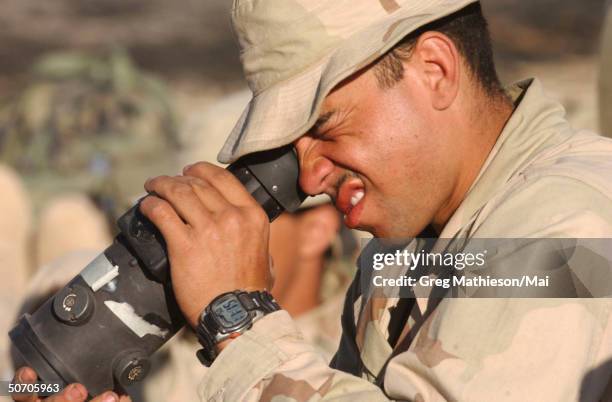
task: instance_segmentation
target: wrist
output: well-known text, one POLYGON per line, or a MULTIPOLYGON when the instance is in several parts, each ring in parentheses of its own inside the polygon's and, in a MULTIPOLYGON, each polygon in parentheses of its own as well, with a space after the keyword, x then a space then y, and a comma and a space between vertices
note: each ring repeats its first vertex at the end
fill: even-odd
POLYGON ((200 315, 195 329, 199 341, 204 348, 198 352, 198 357, 203 364, 209 366, 219 353, 233 340, 252 327, 255 322, 267 314, 281 309, 268 291, 256 290, 247 292, 246 290, 238 290, 224 293, 213 299, 200 315))
POLYGON ((201 302, 201 306, 197 308, 189 314, 185 314, 185 318, 193 330, 198 326, 199 320, 204 311, 215 299, 224 294, 232 292, 237 290, 241 290, 247 292, 259 291, 264 292, 268 291, 265 286, 244 286, 246 287, 230 288, 232 289, 221 290, 209 296, 204 299, 203 303, 201 302))
POLYGON ((231 338, 223 341, 217 344, 217 349, 218 353, 219 353, 230 344, 233 340, 237 338, 237 337, 235 338, 231 338))

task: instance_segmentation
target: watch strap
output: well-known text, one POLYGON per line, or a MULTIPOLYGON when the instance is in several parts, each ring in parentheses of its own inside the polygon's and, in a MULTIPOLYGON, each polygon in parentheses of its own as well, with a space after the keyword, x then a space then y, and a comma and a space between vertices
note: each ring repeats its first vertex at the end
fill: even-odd
POLYGON ((238 290, 220 295, 211 302, 205 309, 201 315, 196 330, 196 334, 200 343, 203 347, 196 354, 201 363, 206 366, 210 366, 217 356, 216 340, 216 336, 221 330, 213 317, 212 306, 219 299, 228 294, 234 294, 245 309, 249 312, 262 312, 258 314, 251 315, 251 321, 234 333, 239 334, 250 328, 256 320, 270 313, 281 309, 278 304, 270 293, 266 291, 255 291, 249 292, 238 290))
POLYGON ((259 310, 267 314, 276 311, 280 309, 280 307, 273 297, 269 292, 265 291, 254 291, 252 292, 242 292, 237 295, 238 298, 246 309, 249 311, 254 311, 259 310))

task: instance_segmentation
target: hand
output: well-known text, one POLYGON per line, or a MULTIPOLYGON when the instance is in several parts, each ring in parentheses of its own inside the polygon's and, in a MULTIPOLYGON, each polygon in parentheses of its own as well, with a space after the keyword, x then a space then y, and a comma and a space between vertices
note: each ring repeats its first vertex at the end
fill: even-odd
POLYGON ((270 289, 271 285, 270 265, 268 252, 269 224, 267 216, 264 211, 236 178, 228 171, 212 164, 202 162, 185 168, 182 176, 171 177, 163 176, 150 179, 145 183, 145 190, 154 194, 147 197, 141 202, 140 209, 158 228, 166 241, 170 266, 171 277, 177 303, 190 324, 196 326, 200 312, 218 295, 235 289, 256 290, 270 289))
POLYGON ((329 202, 312 208, 300 214, 298 223, 297 250, 298 261, 303 262, 309 262, 313 260, 318 260, 323 268, 324 253, 328 250, 338 233, 341 223, 337 210, 329 202))
MULTIPOLYGON (((86 400, 87 396, 87 390, 82 384, 70 384, 60 393, 44 398, 39 397, 35 395, 25 395, 25 394, 13 396, 13 401, 26 402, 82 402, 86 400)), ((33 383, 37 381, 37 376, 34 370, 28 367, 21 367, 16 373, 13 382, 22 384, 27 383, 33 383)), ((91 402, 132 402, 128 396, 119 396, 113 392, 108 391, 92 399, 91 402)))
POLYGON ((275 281, 272 293, 276 299, 294 318, 311 310, 320 304, 320 295, 321 283, 326 263, 325 253, 329 248, 336 237, 340 226, 340 219, 336 210, 331 204, 323 204, 295 214, 285 214, 274 222, 271 226, 270 252, 274 258, 275 264, 275 281))

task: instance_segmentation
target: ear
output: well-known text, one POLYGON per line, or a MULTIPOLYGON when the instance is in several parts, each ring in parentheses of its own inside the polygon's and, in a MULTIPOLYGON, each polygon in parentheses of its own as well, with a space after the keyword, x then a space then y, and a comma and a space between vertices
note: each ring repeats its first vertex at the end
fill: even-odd
POLYGON ((432 106, 437 110, 444 110, 450 107, 457 96, 459 88, 461 60, 459 53, 453 41, 447 36, 439 32, 433 31, 429 31, 422 34, 418 39, 413 50, 412 57, 418 62, 417 67, 422 75, 424 84, 431 94, 431 98, 432 106))

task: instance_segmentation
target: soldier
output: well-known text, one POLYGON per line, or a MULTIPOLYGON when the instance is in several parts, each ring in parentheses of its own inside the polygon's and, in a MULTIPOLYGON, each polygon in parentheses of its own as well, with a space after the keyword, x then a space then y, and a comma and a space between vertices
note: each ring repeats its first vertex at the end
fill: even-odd
POLYGON ((110 244, 112 240, 105 216, 101 213, 93 202, 84 194, 76 193, 57 196, 43 208, 36 233, 37 238, 36 245, 36 267, 40 267, 50 263, 74 251, 91 251, 98 252, 110 244))
MULTIPOLYGON (((27 276, 27 287, 25 283, 25 266, 2 263, 2 267, 11 267, 11 276, 4 275, 15 279, 5 281, 14 287, 14 291, 2 291, 2 297, 10 296, 11 309, 4 315, 6 322, 3 333, 3 342, 10 343, 7 334, 14 322, 15 318, 26 312, 32 312, 43 302, 63 286, 112 241, 104 216, 84 194, 74 193, 55 197, 42 211, 34 236, 28 236, 22 240, 25 245, 15 247, 15 251, 27 248, 29 254, 35 256, 31 262, 35 269, 33 274, 27 276), (17 275, 24 275, 22 283, 16 280, 17 275)), ((9 209, 6 215, 14 220, 10 228, 12 236, 18 239, 23 237, 21 230, 23 215, 15 211, 11 213, 9 209)), ((8 367, 9 355, 3 356, 0 365, 8 367)), ((27 208, 27 203, 18 207, 22 209, 27 208)), ((10 195, 12 191, 6 187, 10 195)), ((2 378, 10 378, 9 374, 2 378)))
MULTIPOLYGON (((295 214, 282 214, 270 227, 270 253, 273 257, 275 279, 272 293, 295 320, 305 338, 327 361, 331 360, 340 339, 341 330, 338 318, 342 310, 343 298, 353 270, 355 243, 354 233, 343 233, 339 236, 339 220, 327 197, 309 197, 295 214)), ((154 401, 162 399, 167 402, 197 399, 197 383, 205 368, 192 356, 201 347, 192 333, 185 331, 171 341, 153 357, 156 368, 146 380, 141 391, 145 401, 154 401)), ((179 159, 185 163, 195 160, 212 160, 251 97, 250 90, 241 90, 227 95, 209 105, 201 112, 188 116, 182 137, 184 142, 179 159)))
MULTIPOLYGON (((233 8, 233 23, 240 43, 243 67, 254 96, 218 157, 228 163, 248 153, 294 143, 300 160, 300 185, 309 194, 328 193, 345 216, 347 226, 362 228, 381 238, 410 238, 423 233, 470 244, 476 238, 522 237, 612 237, 612 141, 570 128, 560 104, 544 96, 539 80, 529 78, 504 90, 496 76, 486 22, 478 2, 471 0, 417 1, 385 0, 343 1, 265 1, 237 0, 233 8)), ((371 296, 371 284, 360 282, 361 269, 348 291, 342 316, 343 338, 330 367, 303 339, 290 315, 270 302, 257 305, 264 318, 242 322, 234 337, 215 343, 216 330, 200 320, 203 314, 244 314, 240 303, 227 303, 241 290, 262 301, 270 280, 268 250, 269 227, 264 212, 230 174, 208 163, 185 167, 183 177, 159 177, 148 180, 144 187, 156 196, 146 197, 140 208, 162 232, 169 246, 173 284, 178 304, 208 352, 201 360, 210 366, 199 387, 201 401, 304 401, 308 400, 377 401, 492 401, 595 401, 605 399, 612 354, 612 303, 606 299, 468 299, 438 298, 403 299, 371 296)))
MULTIPOLYGON (((296 214, 282 214, 271 227, 270 250, 275 262, 275 285, 272 292, 295 319, 310 343, 330 360, 340 339, 341 328, 337 319, 341 311, 343 296, 350 281, 355 247, 350 233, 344 241, 338 235, 340 223, 336 212, 329 202, 328 197, 310 197, 296 214)), ((103 215, 84 194, 75 193, 56 197, 42 209, 35 245, 37 259, 35 265, 40 270, 28 286, 25 301, 20 308, 21 313, 31 312, 72 278, 112 241, 103 215)), ((136 401, 155 401, 161 399, 167 402, 197 399, 195 383, 204 373, 204 367, 192 357, 200 347, 192 333, 184 330, 153 357, 153 370, 146 382, 130 389, 136 401)), ((191 117, 186 129, 186 145, 179 157, 185 161, 195 159, 212 160, 250 96, 250 91, 241 91, 226 96, 209 106, 204 112, 191 117)))
MULTIPOLYGON (((340 339, 341 330, 338 319, 341 312, 344 293, 348 284, 349 256, 343 255, 336 242, 339 222, 336 214, 329 204, 316 204, 292 214, 283 214, 270 227, 270 253, 273 257, 275 278, 272 293, 295 320, 305 338, 327 361, 331 360, 340 339), (325 253, 331 248, 330 255, 325 253)), ((152 356, 154 369, 136 393, 141 392, 144 401, 158 401, 173 402, 197 400, 197 384, 207 369, 193 356, 201 346, 191 331, 183 331, 165 345, 163 349, 152 356)))
MULTIPOLYGON (((15 300, 22 296, 29 272, 30 262, 28 258, 31 218, 31 204, 29 196, 25 190, 22 181, 14 170, 0 163, 0 189, 2 189, 2 195, 0 203, 0 274, 2 278, 0 289, 0 331, 5 334, 9 331, 16 308, 15 300)), ((10 378, 11 367, 6 363, 8 359, 9 341, 7 336, 3 336, 0 342, 0 378, 10 378)))
MULTIPOLYGON (((275 279, 272 293, 289 313, 295 318, 307 341, 311 342, 329 361, 334 354, 340 335, 338 317, 341 311, 343 296, 352 276, 357 238, 364 235, 340 227, 337 214, 329 204, 329 197, 323 196, 309 197, 296 214, 282 214, 270 227, 270 253, 274 259, 275 279)), ((183 146, 179 158, 185 164, 198 160, 209 161, 214 160, 225 139, 251 98, 251 90, 244 89, 226 95, 206 107, 203 111, 189 115, 182 134, 183 146)))

